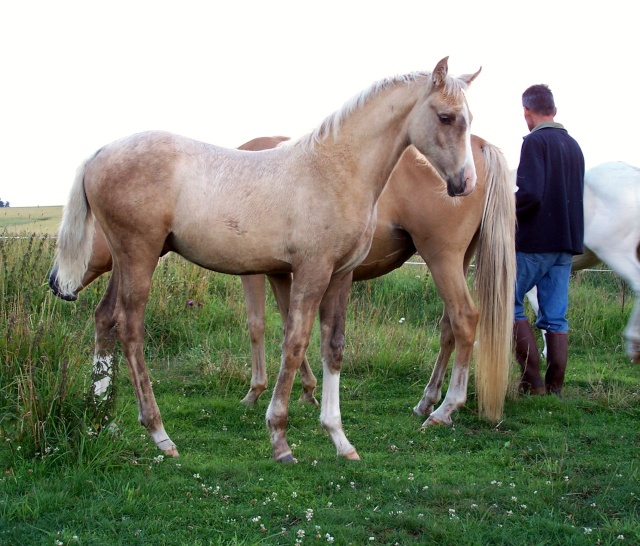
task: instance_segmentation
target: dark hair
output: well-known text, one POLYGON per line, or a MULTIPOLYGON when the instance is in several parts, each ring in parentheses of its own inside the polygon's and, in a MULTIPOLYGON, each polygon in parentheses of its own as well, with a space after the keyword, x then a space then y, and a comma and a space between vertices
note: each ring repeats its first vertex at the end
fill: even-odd
POLYGON ((556 109, 553 95, 547 84, 537 84, 531 86, 525 90, 522 96, 522 105, 529 110, 542 115, 555 115, 556 109))

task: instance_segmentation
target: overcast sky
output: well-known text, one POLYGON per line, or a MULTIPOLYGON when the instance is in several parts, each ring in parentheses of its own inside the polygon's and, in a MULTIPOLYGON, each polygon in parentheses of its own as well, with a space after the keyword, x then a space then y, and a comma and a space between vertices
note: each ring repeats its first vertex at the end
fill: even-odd
POLYGON ((310 131, 355 94, 386 76, 433 68, 442 57, 449 56, 449 70, 455 75, 483 70, 469 90, 468 98, 474 117, 472 131, 503 149, 511 168, 516 168, 522 139, 527 132, 521 108, 521 92, 532 83, 547 83, 554 93, 558 110, 557 118, 582 145, 587 167, 611 160, 622 160, 640 166, 640 125, 637 21, 632 1, 611 0, 595 4, 542 0, 530 2, 484 0, 303 1, 137 1, 38 1, 3 2, 0 8, 0 199, 11 201, 11 206, 64 205, 79 162, 100 147, 120 137, 148 129, 163 129, 231 148, 255 137, 275 134, 297 136, 310 131))

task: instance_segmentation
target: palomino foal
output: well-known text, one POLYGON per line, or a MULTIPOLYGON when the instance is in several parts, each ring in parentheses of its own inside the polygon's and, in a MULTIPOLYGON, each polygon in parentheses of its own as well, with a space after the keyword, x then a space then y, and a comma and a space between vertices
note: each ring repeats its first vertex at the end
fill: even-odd
POLYGON ((430 72, 419 72, 381 80, 355 97, 312 132, 289 145, 259 152, 249 152, 219 147, 164 132, 150 132, 133 135, 103 147, 80 166, 63 216, 56 257, 59 292, 71 297, 80 286, 91 255, 94 217, 103 229, 113 258, 113 272, 104 296, 95 312, 97 361, 109 362, 117 336, 128 364, 138 403, 140 421, 163 453, 177 457, 178 450, 164 428, 143 357, 144 314, 153 273, 160 255, 170 250, 209 270, 238 275, 292 273, 291 302, 285 331, 280 372, 266 415, 275 460, 294 461, 285 436, 292 382, 306 350, 316 311, 320 314, 323 387, 321 422, 341 455, 351 459, 360 458, 342 429, 339 401, 339 383, 343 349, 347 298, 354 268, 365 258, 376 226, 376 202, 403 151, 412 144, 423 153, 446 183, 449 196, 464 196, 474 190, 476 175, 470 144, 471 116, 464 91, 480 72, 455 78, 449 75, 446 57, 430 72))

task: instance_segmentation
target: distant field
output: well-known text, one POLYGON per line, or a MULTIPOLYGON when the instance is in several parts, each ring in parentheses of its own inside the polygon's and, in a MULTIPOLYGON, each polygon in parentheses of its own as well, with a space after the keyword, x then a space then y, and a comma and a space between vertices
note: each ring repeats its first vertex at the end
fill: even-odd
POLYGON ((54 235, 57 234, 62 214, 62 206, 46 206, 42 207, 14 207, 0 208, 0 234, 5 231, 11 234, 18 233, 33 233, 54 235))

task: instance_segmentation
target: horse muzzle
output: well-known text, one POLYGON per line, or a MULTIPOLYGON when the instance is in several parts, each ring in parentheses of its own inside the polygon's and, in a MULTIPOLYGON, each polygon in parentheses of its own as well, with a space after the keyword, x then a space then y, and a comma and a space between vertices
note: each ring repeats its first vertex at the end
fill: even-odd
POLYGON ((477 176, 475 170, 469 173, 467 169, 464 169, 458 176, 447 178, 447 192, 450 197, 460 197, 468 195, 474 191, 476 184, 477 176))

